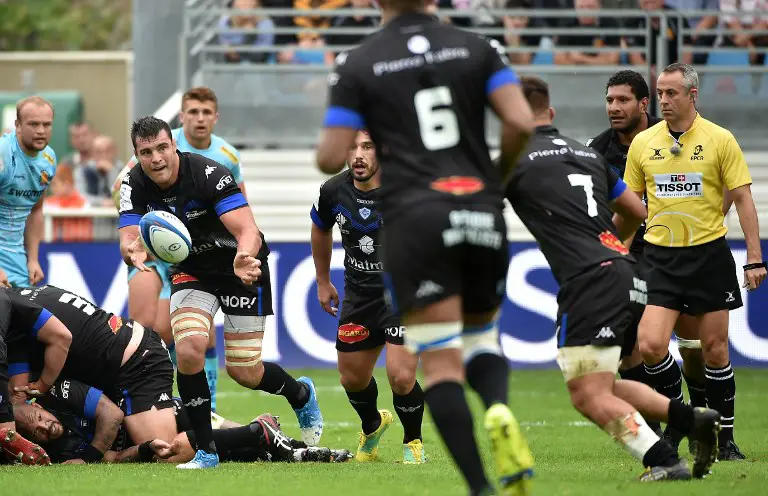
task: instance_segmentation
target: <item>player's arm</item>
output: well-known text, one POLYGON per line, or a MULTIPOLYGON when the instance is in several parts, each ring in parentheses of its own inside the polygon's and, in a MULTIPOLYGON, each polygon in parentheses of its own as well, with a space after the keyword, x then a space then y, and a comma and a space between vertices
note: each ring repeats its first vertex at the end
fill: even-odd
POLYGON ((232 163, 230 170, 236 182, 238 187, 247 201, 247 194, 244 180, 242 176, 241 158, 238 150, 234 149, 234 153, 235 159, 232 163))
POLYGON ((501 121, 501 152, 499 163, 501 168, 500 172, 504 183, 509 180, 518 160, 534 130, 534 116, 520 86, 518 77, 512 69, 508 67, 504 50, 496 40, 492 40, 487 53, 487 66, 486 94, 489 102, 494 111, 501 121))
POLYGON ((329 193, 327 189, 327 182, 321 186, 319 198, 310 211, 312 221, 311 232, 311 241, 312 255, 316 273, 316 279, 318 287, 318 299, 323 309, 332 316, 336 317, 339 300, 338 293, 330 279, 330 269, 333 246, 333 217, 331 213, 329 202, 329 193))
POLYGON ((625 241, 625 243, 629 248, 633 239, 635 233, 647 216, 647 211, 640 197, 629 189, 627 185, 610 167, 606 161, 601 159, 603 163, 607 177, 608 182, 609 194, 608 199, 615 214, 613 218, 613 222, 616 227, 620 239, 625 241))
POLYGON ((24 243, 26 254, 30 285, 34 286, 43 280, 44 275, 41 267, 39 263, 39 247, 44 235, 43 195, 32 208, 26 221, 24 235, 24 243))
POLYGON ((166 460, 175 455, 180 448, 175 443, 172 445, 160 439, 147 441, 139 445, 133 446, 121 451, 107 451, 104 456, 103 462, 108 463, 145 463, 152 462, 155 457, 166 460))
POLYGON ((342 52, 336 59, 336 65, 333 72, 328 76, 329 88, 329 104, 324 117, 320 141, 316 153, 317 166, 324 174, 335 174, 342 170, 345 164, 347 154, 355 139, 357 132, 365 128, 365 121, 363 115, 363 91, 356 76, 347 64, 347 52, 342 52))
POLYGON ((150 258, 140 239, 139 228, 139 223, 143 215, 147 213, 146 208, 146 202, 139 186, 132 184, 130 173, 126 173, 120 184, 118 208, 119 216, 118 228, 120 251, 122 258, 127 265, 133 266, 142 271, 147 272, 151 270, 144 263, 150 258))

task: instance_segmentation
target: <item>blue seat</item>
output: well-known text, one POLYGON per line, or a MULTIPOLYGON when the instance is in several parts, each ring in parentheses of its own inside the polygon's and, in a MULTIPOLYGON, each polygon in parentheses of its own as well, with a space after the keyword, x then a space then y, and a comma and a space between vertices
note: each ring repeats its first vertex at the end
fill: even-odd
MULTIPOLYGON (((710 96, 727 97, 731 96, 742 97, 751 97, 753 93, 752 86, 751 74, 745 72, 741 73, 735 71, 732 73, 706 73, 702 74, 701 92, 703 96, 710 96)), ((725 66, 736 67, 743 66, 748 67, 750 64, 748 51, 714 51, 708 55, 707 66, 725 66)))

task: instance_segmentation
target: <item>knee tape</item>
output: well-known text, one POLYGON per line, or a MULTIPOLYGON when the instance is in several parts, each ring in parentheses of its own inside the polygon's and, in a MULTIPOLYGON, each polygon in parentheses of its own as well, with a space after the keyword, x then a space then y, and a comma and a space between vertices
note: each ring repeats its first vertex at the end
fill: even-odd
POLYGON ((614 374, 618 372, 621 350, 620 346, 602 347, 591 345, 584 346, 562 347, 558 350, 557 362, 562 372, 566 382, 588 375, 596 373, 607 372, 614 374))
POLYGON ((677 344, 678 348, 693 349, 701 349, 701 340, 690 340, 677 337, 677 344))
POLYGON ((495 322, 482 327, 464 328, 462 340, 464 344, 463 355, 464 362, 466 363, 479 354, 488 353, 502 356, 503 354, 499 341, 499 335, 498 328, 495 322))
POLYGON ((175 343, 177 343, 186 338, 197 335, 202 336, 208 339, 210 328, 210 321, 205 315, 195 312, 183 312, 175 315, 171 319, 171 328, 175 343))
POLYGON ((435 323, 419 324, 407 326, 407 330, 404 337, 405 346, 411 353, 418 354, 427 351, 433 351, 442 349, 461 348, 463 344, 461 332, 462 328, 462 322, 450 322, 448 323, 435 323))
POLYGON ((263 333, 265 329, 266 316, 245 316, 225 315, 224 329, 225 355, 225 365, 233 367, 245 367, 254 366, 261 362, 262 358, 262 338, 256 338, 244 337, 244 335, 252 333, 263 333))

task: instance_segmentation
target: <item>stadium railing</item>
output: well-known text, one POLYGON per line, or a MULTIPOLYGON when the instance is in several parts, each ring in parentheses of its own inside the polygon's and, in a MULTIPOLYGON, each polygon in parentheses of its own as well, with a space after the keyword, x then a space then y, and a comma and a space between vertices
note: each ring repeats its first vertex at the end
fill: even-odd
MULTIPOLYGON (((218 33, 260 33, 258 29, 225 29, 212 24, 223 15, 248 14, 267 16, 274 18, 305 15, 323 17, 360 15, 377 16, 379 11, 371 9, 313 10, 281 9, 259 9, 246 11, 210 8, 186 10, 188 32, 182 38, 182 49, 190 54, 179 71, 186 86, 202 84, 213 88, 220 97, 220 119, 216 131, 226 139, 241 146, 294 148, 314 146, 326 99, 325 79, 331 69, 325 65, 296 65, 272 63, 227 63, 222 56, 229 51, 248 53, 276 53, 297 49, 286 45, 254 46, 245 45, 223 46, 218 42, 218 33), (194 31, 193 19, 209 27, 202 31, 194 31)), ((579 28, 578 35, 644 36, 644 45, 628 47, 624 42, 620 49, 612 47, 562 47, 553 42, 553 38, 575 33, 569 27, 532 27, 519 30, 520 36, 541 36, 544 41, 537 47, 504 46, 508 53, 536 53, 531 64, 513 66, 521 74, 537 74, 548 80, 552 87, 553 104, 559 111, 557 122, 562 131, 578 139, 587 139, 605 129, 606 121, 603 105, 606 79, 617 70, 617 66, 556 65, 551 62, 555 53, 567 51, 621 52, 621 66, 637 70, 650 80, 669 62, 665 33, 654 39, 649 27, 640 29, 621 26, 614 28, 579 28), (643 53, 647 62, 642 65, 628 66, 628 54, 643 53), (659 54, 653 65, 648 56, 653 45, 659 54)), ((768 106, 768 65, 749 65, 749 53, 742 49, 689 47, 682 45, 682 37, 694 31, 686 28, 677 39, 682 54, 706 52, 715 54, 707 65, 697 66, 702 80, 702 90, 699 105, 705 115, 733 131, 744 149, 764 150, 765 132, 754 123, 763 122, 768 106)), ((571 9, 545 10, 513 10, 501 9, 482 12, 496 18, 506 15, 525 16, 535 21, 548 18, 571 19, 581 16, 605 17, 622 20, 643 19, 660 18, 663 24, 669 19, 713 14, 722 18, 724 14, 707 11, 645 11, 633 9, 582 11, 571 9)), ((330 28, 314 30, 324 35, 372 33, 372 28, 330 28)), ((481 26, 470 29, 486 36, 503 37, 506 28, 481 26)), ((439 10, 439 15, 455 18, 477 16, 473 10, 439 10)), ((271 31, 278 35, 295 35, 308 29, 294 26, 276 28, 271 31)), ((498 128, 495 119, 488 117, 488 139, 491 144, 497 142, 498 128)), ((731 31, 716 27, 700 33, 718 36, 731 31)), ((325 46, 316 50, 337 52, 351 46, 325 46)), ((766 53, 766 48, 755 48, 751 53, 766 53)), ((755 34, 768 35, 768 31, 754 31, 755 34)))

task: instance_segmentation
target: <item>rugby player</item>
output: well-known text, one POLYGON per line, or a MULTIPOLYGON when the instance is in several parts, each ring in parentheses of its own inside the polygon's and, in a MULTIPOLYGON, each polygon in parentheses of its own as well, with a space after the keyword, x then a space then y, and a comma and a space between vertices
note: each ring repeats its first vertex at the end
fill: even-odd
MULTIPOLYGON (((610 121, 611 127, 596 137, 588 141, 587 145, 599 152, 608 162, 613 170, 623 178, 629 146, 637 134, 663 120, 647 113, 650 95, 648 85, 640 73, 629 70, 621 70, 612 75, 606 86, 606 110, 610 121)), ((676 326, 677 341, 683 361, 683 373, 688 388, 691 406, 706 406, 706 399, 704 393, 704 372, 703 359, 695 327, 695 322, 689 322, 681 315, 676 326)), ((623 358, 618 372, 623 379, 634 380, 652 385, 643 363, 642 356, 636 346, 632 354, 623 358)), ((644 245, 645 222, 633 237, 630 247, 630 251, 634 259, 640 263, 644 245)), ((682 401, 681 378, 679 372, 671 383, 661 389, 670 391, 664 395, 682 401)), ((668 427, 665 432, 665 436, 675 448, 682 436, 668 427)), ((655 422, 649 420, 649 425, 655 432, 661 432, 659 425, 655 422)), ((692 443, 689 447, 692 454, 696 451, 692 443)), ((637 330, 633 328, 627 331, 636 335, 637 330)), ((673 363, 671 368, 679 370, 677 363, 673 363)))
POLYGON ((17 368, 8 364, 8 343, 15 343, 31 335, 45 347, 42 371, 37 381, 30 383, 17 381, 18 389, 39 395, 45 394, 58 377, 66 361, 72 339, 72 335, 63 323, 47 310, 37 305, 30 304, 7 290, 0 290, 0 450, 10 459, 16 462, 29 465, 47 465, 51 462, 44 450, 29 441, 15 431, 13 400, 8 376, 17 374, 17 368))
POLYGON ((318 198, 311 211, 312 222, 311 239, 320 306, 331 315, 337 317, 339 300, 338 292, 330 280, 330 266, 333 247, 333 225, 338 224, 345 254, 345 287, 336 343, 340 379, 351 404, 361 419, 362 431, 356 456, 357 461, 371 461, 377 458, 380 438, 393 420, 391 412, 377 409, 378 388, 372 372, 386 342, 386 370, 392 392, 395 410, 403 426, 403 462, 409 464, 425 462, 421 426, 424 410, 424 394, 415 376, 419 358, 405 351, 403 344, 404 329, 386 304, 382 279, 381 244, 381 215, 378 204, 378 189, 380 185, 380 174, 375 145, 366 131, 359 131, 347 158, 348 169, 323 183, 318 198))
MULTIPOLYGON (((747 245, 747 263, 744 267, 744 287, 749 291, 757 289, 765 278, 766 270, 761 251, 758 221, 750 186, 752 182, 742 151, 731 132, 703 118, 696 109, 698 94, 698 73, 689 65, 676 63, 666 67, 657 79, 657 91, 664 121, 638 134, 632 142, 628 153, 625 180, 631 190, 648 198, 648 216, 643 263, 648 285, 648 303, 638 329, 639 347, 652 380, 657 389, 673 383, 680 372, 668 351, 673 326, 682 313, 695 318, 705 363, 705 390, 707 404, 723 415, 718 458, 723 461, 744 459, 733 438, 734 410, 736 391, 734 372, 730 365, 728 335, 729 311, 743 306, 733 257, 725 237, 727 229, 724 225, 724 189, 736 207, 747 245)), ((668 390, 660 390, 671 397, 668 390)))
POLYGON ((425 401, 429 405, 435 425, 474 495, 493 492, 482 464, 462 383, 466 381, 481 397, 486 408, 485 425, 491 437, 496 469, 504 492, 524 494, 530 490, 533 460, 508 403, 508 364, 499 344, 497 316, 505 290, 508 261, 507 230, 503 215, 502 178, 515 163, 533 128, 530 109, 498 43, 440 22, 426 12, 422 0, 381 0, 382 28, 356 48, 337 56, 334 72, 329 76, 330 96, 317 155, 318 168, 328 174, 340 172, 359 130, 367 127, 375 144, 382 175, 379 198, 386 229, 383 261, 391 280, 392 304, 406 328, 405 345, 420 358, 426 382, 425 401), (485 139, 485 107, 490 104, 502 121, 502 171, 491 162, 485 139))
MULTIPOLYGON (((16 288, 3 290, 11 299, 12 304, 21 308, 42 308, 58 319, 71 331, 72 339, 62 376, 89 384, 105 392, 115 402, 123 400, 126 429, 135 443, 155 439, 172 440, 175 430, 171 398, 173 387, 173 368, 164 344, 157 333, 150 329, 107 312, 78 295, 51 285, 46 285, 36 288, 16 288)), ((38 375, 46 352, 30 337, 22 341, 9 342, 9 353, 12 372, 11 382, 14 386, 38 375)), ((13 401, 20 403, 29 398, 17 394, 13 401)))
MULTIPOLYGON (((196 443, 187 414, 179 398, 173 398, 177 434, 170 443, 160 440, 147 441, 138 446, 132 443, 121 426, 122 410, 99 390, 77 381, 59 379, 49 393, 32 403, 18 406, 14 412, 19 430, 46 448, 53 463, 90 463, 100 461, 107 463, 141 462, 156 459, 172 463, 187 462, 194 457, 196 443), (103 454, 93 452, 97 443, 103 454), (103 451, 104 441, 109 441, 103 451)), ((303 442, 292 439, 282 432, 277 418, 269 414, 262 414, 244 427, 212 412, 211 422, 215 439, 223 461, 344 462, 351 458, 349 451, 315 447, 308 448, 303 442)))
MULTIPOLYGON (((216 94, 208 87, 196 87, 188 90, 182 96, 181 111, 179 116, 182 127, 171 130, 179 151, 195 153, 215 161, 229 169, 242 193, 246 193, 240 167, 240 155, 236 148, 217 135, 212 134, 219 117, 216 94)), ((153 270, 146 272, 140 271, 134 267, 128 268, 129 294, 129 317, 147 327, 151 327, 161 334, 168 347, 175 362, 175 352, 170 320, 170 298, 171 292, 170 265, 160 260, 149 260, 145 265, 153 270)), ((218 358, 216 350, 216 332, 210 332, 204 367, 211 395, 211 410, 216 411, 216 393, 218 374, 218 358)), ((123 177, 137 162, 133 156, 113 185, 113 197, 116 206, 119 210, 119 192, 123 177)))
POLYGON ((648 468, 640 481, 683 480, 692 478, 686 462, 678 457, 677 452, 648 427, 643 416, 666 421, 676 429, 700 441, 693 472, 696 477, 705 477, 715 459, 720 416, 715 410, 695 409, 677 400, 671 400, 639 382, 615 379, 621 355, 633 352, 636 336, 630 332, 643 310, 646 282, 635 274, 635 262, 618 236, 628 238, 646 217, 645 207, 599 154, 561 134, 552 126, 556 111, 550 106, 549 86, 540 77, 522 77, 523 89, 535 115, 536 131, 507 188, 507 197, 519 217, 537 240, 559 284, 557 326, 558 358, 574 407, 604 430, 648 468), (611 206, 623 220, 621 232, 613 225, 611 206))
POLYGON ((16 108, 15 134, 8 133, 0 137, 0 207, 3 213, 0 219, 0 286, 26 286, 38 284, 45 277, 39 262, 39 246, 43 236, 44 223, 42 207, 44 194, 55 174, 57 162, 56 156, 49 143, 51 137, 54 114, 52 103, 38 96, 31 96, 17 101, 16 108))
POLYGON ((120 249, 126 263, 146 272, 146 252, 139 238, 138 224, 142 216, 151 210, 162 210, 176 215, 188 228, 196 249, 181 263, 172 267, 171 324, 177 352, 177 385, 190 417, 200 449, 193 460, 179 468, 213 468, 219 463, 210 425, 210 392, 204 371, 205 354, 216 311, 221 307, 224 313, 225 361, 228 374, 244 387, 284 396, 292 406, 298 418, 303 440, 309 445, 316 445, 322 433, 322 418, 312 381, 305 377, 294 379, 277 364, 261 361, 261 349, 266 317, 273 314, 269 270, 267 260, 269 249, 255 222, 247 202, 228 169, 216 162, 197 154, 178 151, 168 123, 153 117, 144 117, 133 123, 130 136, 139 162, 124 178, 120 190, 120 249))

